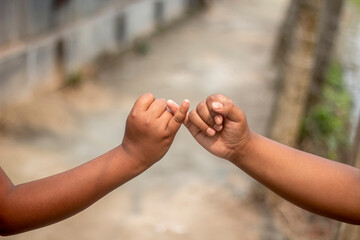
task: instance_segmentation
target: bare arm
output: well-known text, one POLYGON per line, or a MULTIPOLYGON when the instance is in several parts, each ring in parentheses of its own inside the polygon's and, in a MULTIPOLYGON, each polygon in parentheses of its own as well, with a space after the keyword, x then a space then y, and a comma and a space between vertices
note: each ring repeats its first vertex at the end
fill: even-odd
POLYGON ((121 145, 99 157, 80 166, 65 172, 39 180, 14 186, 4 172, 0 169, 0 234, 5 235, 14 234, 51 224, 71 216, 81 211, 117 187, 144 171, 146 168, 131 160, 124 151, 121 145))
POLYGON ((171 145, 176 133, 184 120, 190 103, 185 100, 176 113, 172 114, 166 110, 166 101, 162 99, 156 99, 150 94, 145 94, 138 99, 128 117, 123 141, 121 145, 87 163, 65 172, 39 180, 14 186, 3 170, 0 167, 0 235, 9 235, 18 233, 48 225, 69 217, 83 210, 108 193, 144 171, 163 157, 171 145))
MULTIPOLYGON (((244 113, 228 98, 222 95, 212 95, 198 105, 196 109, 190 112, 185 124, 196 140, 206 149, 213 154, 230 161, 279 195, 305 209, 321 215, 349 223, 360 224, 360 173, 359 169, 332 161, 294 149, 278 143, 252 132, 249 128, 244 113)), ((168 106, 173 112, 177 109, 176 105, 172 104, 168 106)))
POLYGON ((323 158, 288 147, 256 134, 252 134, 249 144, 249 148, 243 159, 239 158, 232 162, 263 184, 281 196, 299 206, 310 211, 327 217, 346 222, 356 224, 360 224, 360 173, 359 169, 323 158))

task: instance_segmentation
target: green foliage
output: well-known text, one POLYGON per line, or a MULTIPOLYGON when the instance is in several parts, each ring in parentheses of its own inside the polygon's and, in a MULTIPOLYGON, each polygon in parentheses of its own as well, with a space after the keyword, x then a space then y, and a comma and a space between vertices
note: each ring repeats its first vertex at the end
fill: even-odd
POLYGON ((306 145, 311 149, 305 149, 312 152, 334 160, 339 160, 345 156, 341 155, 349 149, 349 121, 351 106, 351 98, 349 93, 347 90, 343 80, 343 74, 341 65, 334 61, 330 66, 323 89, 320 102, 312 107, 308 112, 303 121, 300 141, 303 146, 306 145), (304 144, 305 141, 308 144, 304 144))
POLYGON ((65 79, 64 84, 65 87, 75 87, 80 85, 83 79, 81 72, 74 72, 69 74, 68 74, 65 79))
POLYGON ((150 49, 150 46, 148 40, 144 38, 139 38, 135 40, 134 45, 134 49, 137 54, 143 56, 149 53, 150 49))
POLYGON ((350 0, 350 2, 351 2, 357 6, 358 7, 360 7, 360 0, 350 0))

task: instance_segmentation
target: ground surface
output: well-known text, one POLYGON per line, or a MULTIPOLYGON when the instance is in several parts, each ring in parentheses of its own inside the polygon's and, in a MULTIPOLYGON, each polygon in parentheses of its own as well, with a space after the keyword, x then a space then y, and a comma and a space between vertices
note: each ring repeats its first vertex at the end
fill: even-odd
MULTIPOLYGON (((170 98, 178 102, 185 98, 190 99, 193 108, 210 94, 222 93, 232 98, 246 113, 252 129, 265 135, 275 92, 273 84, 270 80, 268 66, 275 37, 287 0, 227 0, 216 3, 212 9, 182 22, 148 41, 150 51, 145 57, 129 52, 119 57, 109 56, 102 59, 93 78, 77 88, 37 94, 8 110, 4 121, 5 131, 0 137, 0 152, 1 166, 16 184, 46 176, 69 169, 95 157, 121 143, 126 117, 136 98, 144 92, 152 92, 157 97, 170 98)), ((126 239, 130 240, 159 239, 208 239, 244 239, 284 239, 275 228, 265 208, 251 200, 251 188, 253 181, 233 165, 210 155, 197 144, 183 127, 166 157, 146 172, 113 192, 85 211, 63 222, 41 229, 8 238, 16 240, 69 239, 87 240, 96 239, 126 239)))

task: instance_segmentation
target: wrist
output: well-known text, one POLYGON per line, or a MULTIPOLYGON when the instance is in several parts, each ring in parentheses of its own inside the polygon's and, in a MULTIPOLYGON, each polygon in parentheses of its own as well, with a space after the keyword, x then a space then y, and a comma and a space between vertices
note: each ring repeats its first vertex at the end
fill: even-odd
POLYGON ((150 167, 136 154, 135 155, 131 148, 130 150, 129 148, 126 144, 122 144, 118 146, 120 152, 124 159, 124 161, 128 168, 135 172, 137 174, 139 174, 143 172, 150 167))
POLYGON ((251 154, 252 150, 251 150, 254 143, 256 141, 257 135, 256 133, 250 130, 249 131, 246 137, 243 141, 243 143, 241 143, 239 148, 235 150, 237 152, 233 155, 235 155, 232 159, 228 159, 231 160, 229 161, 241 168, 241 165, 248 159, 250 154, 251 154))

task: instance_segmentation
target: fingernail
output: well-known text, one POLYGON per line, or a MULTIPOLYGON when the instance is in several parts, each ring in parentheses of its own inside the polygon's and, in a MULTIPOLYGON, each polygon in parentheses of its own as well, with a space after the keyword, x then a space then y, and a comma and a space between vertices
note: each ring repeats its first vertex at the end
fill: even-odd
POLYGON ((216 132, 214 129, 210 128, 209 127, 206 131, 209 136, 213 136, 217 133, 216 132))
POLYGON ((168 103, 171 104, 177 104, 172 100, 171 99, 167 100, 168 103))
POLYGON ((217 132, 218 130, 218 132, 222 130, 223 126, 221 125, 215 125, 214 128, 217 132))
POLYGON ((218 115, 214 117, 215 122, 217 125, 221 125, 222 123, 222 118, 218 115))
POLYGON ((218 109, 220 109, 224 106, 219 102, 213 102, 212 104, 213 108, 218 109))
POLYGON ((184 101, 185 103, 186 106, 190 105, 190 101, 188 99, 184 99, 183 103, 184 101))

